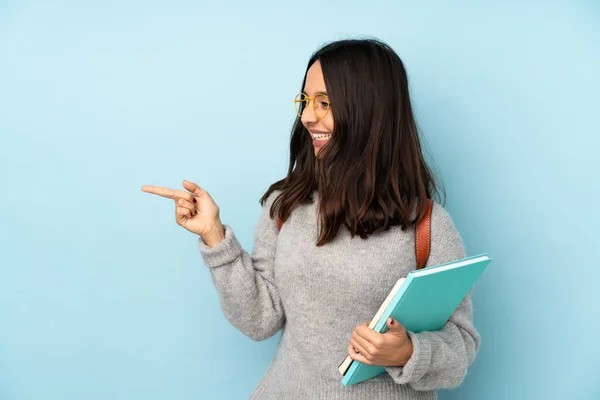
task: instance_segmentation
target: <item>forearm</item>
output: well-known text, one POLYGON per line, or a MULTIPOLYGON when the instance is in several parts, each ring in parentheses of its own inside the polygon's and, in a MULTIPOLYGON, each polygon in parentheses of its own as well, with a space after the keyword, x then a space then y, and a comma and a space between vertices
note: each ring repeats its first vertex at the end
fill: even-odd
POLYGON ((201 252, 206 265, 210 270, 212 278, 219 295, 221 307, 226 318, 240 331, 254 340, 263 340, 272 336, 283 327, 285 316, 278 293, 273 280, 272 267, 275 249, 257 239, 254 255, 249 255, 241 246, 230 227, 224 226, 224 235, 213 248, 209 243, 199 243, 201 252))
POLYGON ((466 297, 442 330, 434 332, 427 331, 418 333, 408 332, 413 348, 412 356, 403 367, 387 367, 386 370, 398 384, 410 384, 415 390, 431 390, 457 387, 465 378, 468 366, 473 362, 480 343, 480 337, 473 324, 471 316, 471 303, 470 296, 466 297))

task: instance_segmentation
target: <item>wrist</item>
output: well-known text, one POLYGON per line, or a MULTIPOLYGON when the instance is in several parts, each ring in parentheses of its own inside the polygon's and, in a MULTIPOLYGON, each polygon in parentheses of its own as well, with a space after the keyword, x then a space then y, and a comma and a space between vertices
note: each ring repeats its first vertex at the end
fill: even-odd
POLYGON ((209 247, 214 247, 220 243, 225 237, 225 233, 223 225, 221 223, 217 223, 206 235, 202 235, 201 238, 205 244, 209 247))
POLYGON ((402 366, 406 365, 412 356, 414 350, 412 341, 409 337, 406 343, 402 346, 400 354, 400 359, 398 363, 398 366, 402 366))
POLYGON ((413 354, 414 350, 413 344, 411 339, 409 337, 409 339, 406 345, 406 350, 404 364, 405 364, 409 361, 413 354))

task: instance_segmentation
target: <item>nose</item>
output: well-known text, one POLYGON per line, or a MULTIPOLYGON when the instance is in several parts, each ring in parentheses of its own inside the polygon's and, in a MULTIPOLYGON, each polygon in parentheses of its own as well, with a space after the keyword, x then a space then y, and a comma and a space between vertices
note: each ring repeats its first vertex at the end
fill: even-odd
POLYGON ((311 103, 309 102, 303 110, 301 120, 304 125, 306 125, 310 123, 314 123, 318 121, 318 117, 315 115, 315 111, 311 103))

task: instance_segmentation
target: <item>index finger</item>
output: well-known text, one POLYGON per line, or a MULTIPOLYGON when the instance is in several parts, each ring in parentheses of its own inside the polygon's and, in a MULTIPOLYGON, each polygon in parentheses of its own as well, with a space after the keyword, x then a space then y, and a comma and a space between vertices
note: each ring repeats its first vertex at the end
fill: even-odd
POLYGON ((155 186, 146 185, 142 187, 142 191, 149 193, 158 195, 163 197, 172 199, 181 198, 185 199, 192 202, 194 196, 190 193, 180 190, 176 190, 155 186))
POLYGON ((374 330, 363 324, 359 324, 355 329, 355 332, 361 337, 366 340, 370 342, 377 339, 379 335, 382 335, 378 332, 375 332, 374 330))
POLYGON ((149 193, 158 195, 167 198, 173 199, 175 198, 175 194, 173 190, 167 188, 155 186, 147 185, 142 186, 142 191, 149 193))

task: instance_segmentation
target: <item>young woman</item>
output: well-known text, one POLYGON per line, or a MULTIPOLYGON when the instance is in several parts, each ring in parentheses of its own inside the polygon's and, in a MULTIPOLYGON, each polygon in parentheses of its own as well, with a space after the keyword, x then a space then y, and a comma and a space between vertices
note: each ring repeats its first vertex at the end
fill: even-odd
MULTIPOLYGON (((253 399, 435 399, 437 389, 455 387, 461 383, 476 354, 481 339, 473 324, 471 298, 467 296, 441 331, 416 333, 405 330, 398 321, 388 320, 389 331, 381 335, 368 328, 368 324, 396 281, 416 267, 414 233, 415 225, 424 214, 426 200, 439 193, 433 176, 424 159, 410 101, 406 72, 400 58, 389 46, 377 40, 344 40, 328 44, 315 53, 309 61, 300 94, 294 100, 298 116, 291 133, 290 162, 287 177, 271 185, 261 200, 262 212, 255 228, 254 248, 251 255, 242 249, 231 227, 220 222, 219 208, 207 192, 192 182, 183 181, 184 191, 144 185, 142 190, 175 200, 177 224, 198 235, 200 252, 217 288, 224 316, 239 330, 254 340, 264 340, 283 330, 275 358, 252 395, 253 399), (360 362, 384 366, 387 373, 348 387, 342 385, 338 366, 348 354, 360 362)), ((431 220, 431 251, 427 266, 466 257, 463 242, 449 215, 438 202, 434 202, 431 220)))

